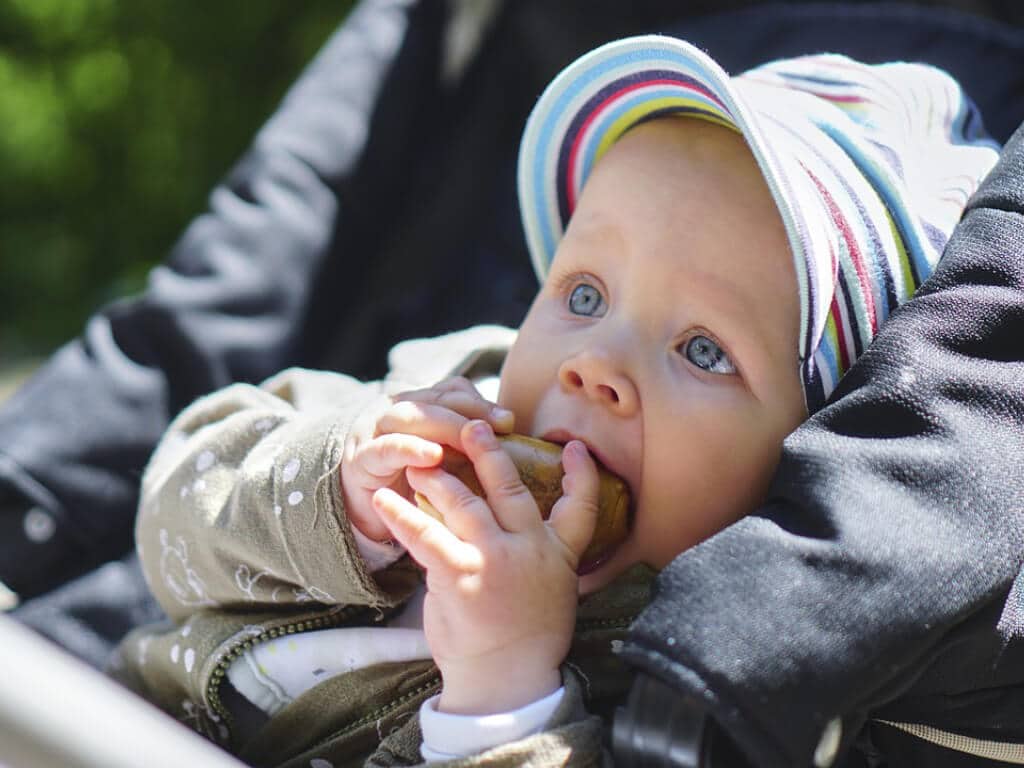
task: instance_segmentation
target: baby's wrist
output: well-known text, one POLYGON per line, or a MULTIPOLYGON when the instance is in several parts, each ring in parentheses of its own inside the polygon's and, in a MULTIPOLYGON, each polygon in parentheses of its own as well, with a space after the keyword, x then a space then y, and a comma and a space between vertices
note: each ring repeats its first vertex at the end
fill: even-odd
POLYGON ((561 672, 556 668, 528 670, 519 665, 510 664, 497 674, 479 670, 450 670, 443 672, 443 688, 437 704, 437 711, 448 714, 471 715, 483 715, 503 713, 519 709, 552 694, 562 686, 561 672))

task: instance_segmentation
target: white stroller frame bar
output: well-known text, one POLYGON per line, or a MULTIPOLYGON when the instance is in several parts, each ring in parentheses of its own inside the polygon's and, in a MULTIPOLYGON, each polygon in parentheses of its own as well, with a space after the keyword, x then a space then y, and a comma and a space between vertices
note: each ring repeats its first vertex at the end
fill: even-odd
POLYGON ((208 768, 246 768, 242 763, 111 680, 7 616, 0 616, 0 768, 180 768, 187 765, 208 768))

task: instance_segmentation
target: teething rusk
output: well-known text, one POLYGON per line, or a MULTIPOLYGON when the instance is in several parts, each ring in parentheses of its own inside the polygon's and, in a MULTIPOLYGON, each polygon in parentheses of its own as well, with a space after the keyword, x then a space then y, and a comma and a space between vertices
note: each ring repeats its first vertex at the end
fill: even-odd
MULTIPOLYGON (((561 462, 562 445, 515 434, 498 436, 499 442, 512 459, 520 474, 522 481, 535 499, 544 519, 548 518, 554 505, 563 494, 562 483, 564 472, 561 462)), ((581 558, 581 568, 590 567, 602 560, 628 533, 630 496, 626 482, 599 465, 599 485, 598 516, 593 537, 581 558)), ((469 459, 457 451, 446 448, 441 468, 457 477, 475 494, 485 496, 469 459)), ((415 501, 422 510, 443 522, 443 517, 424 496, 416 492, 415 501)))

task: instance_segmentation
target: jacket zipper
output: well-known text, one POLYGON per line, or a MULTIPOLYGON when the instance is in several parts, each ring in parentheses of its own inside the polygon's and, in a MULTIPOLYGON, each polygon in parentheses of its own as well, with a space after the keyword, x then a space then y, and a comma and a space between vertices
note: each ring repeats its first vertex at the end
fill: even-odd
POLYGON ((228 730, 227 740, 230 740, 230 731, 233 724, 233 717, 220 701, 220 687, 232 662, 246 651, 261 643, 287 635, 314 630, 330 628, 347 621, 357 614, 367 610, 365 606, 347 606, 333 613, 326 615, 270 628, 256 635, 252 635, 234 644, 221 656, 213 670, 211 677, 206 689, 206 699, 210 710, 228 730))

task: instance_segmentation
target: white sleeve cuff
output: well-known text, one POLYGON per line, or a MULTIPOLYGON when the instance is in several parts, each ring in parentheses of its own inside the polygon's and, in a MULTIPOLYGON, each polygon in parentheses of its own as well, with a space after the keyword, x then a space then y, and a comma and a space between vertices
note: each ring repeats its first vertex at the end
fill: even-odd
POLYGON ((423 739, 420 751, 423 758, 427 762, 451 759, 477 753, 498 745, 514 741, 543 730, 560 703, 564 693, 564 686, 543 698, 511 712, 479 716, 450 714, 439 712, 436 707, 440 694, 425 701, 420 709, 420 723, 423 739))
POLYGON ((383 569, 395 562, 405 553, 405 548, 396 543, 388 542, 378 542, 368 537, 359 530, 358 526, 351 523, 350 527, 359 553, 366 565, 368 570, 373 573, 383 569))

